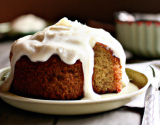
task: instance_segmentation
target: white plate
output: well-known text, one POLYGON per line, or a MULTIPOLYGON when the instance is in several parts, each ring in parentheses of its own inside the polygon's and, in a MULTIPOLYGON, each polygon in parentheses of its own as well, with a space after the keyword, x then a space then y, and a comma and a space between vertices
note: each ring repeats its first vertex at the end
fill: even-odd
MULTIPOLYGON (((130 93, 120 94, 108 94, 108 96, 104 98, 95 100, 83 100, 67 101, 49 100, 35 99, 18 96, 14 94, 9 92, 5 92, 1 90, 0 91, 0 97, 7 103, 18 108, 34 112, 47 114, 66 115, 76 115, 85 114, 96 113, 111 110, 122 106, 129 102, 133 99, 138 95, 144 92, 147 88, 149 84, 149 81, 144 87, 140 89, 130 93)), ((0 80, 4 73, 9 71, 9 68, 5 68, 0 70, 0 80)))

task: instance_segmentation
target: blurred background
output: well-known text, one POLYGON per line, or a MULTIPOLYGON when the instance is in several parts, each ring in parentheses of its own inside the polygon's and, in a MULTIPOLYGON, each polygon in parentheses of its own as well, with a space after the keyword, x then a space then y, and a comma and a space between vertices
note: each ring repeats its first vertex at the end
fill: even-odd
MULTIPOLYGON (((49 25, 53 24, 63 17, 66 17, 71 20, 77 20, 82 23, 97 28, 102 28, 111 33, 115 37, 117 38, 116 25, 115 12, 124 11, 131 13, 145 13, 156 14, 160 13, 160 0, 136 0, 132 1, 126 0, 13 0, 0 0, 0 43, 1 48, 0 53, 3 52, 2 48, 5 48, 4 42, 9 41, 13 42, 15 40, 20 37, 28 34, 32 34, 40 30, 49 25)), ((137 54, 131 49, 126 48, 128 47, 122 46, 126 49, 127 59, 128 63, 133 62, 128 59, 134 56, 139 60, 143 58, 148 60, 156 58, 156 59, 160 57, 160 50, 157 56, 152 56, 152 54, 147 57, 148 53, 144 54, 137 54)), ((159 43, 155 45, 160 45, 159 43)), ((128 43, 131 41, 127 41, 128 43)), ((122 42, 124 41, 119 41, 122 42)))
MULTIPOLYGON (((48 22, 53 23, 62 18, 63 17, 67 17, 72 20, 77 20, 85 24, 85 23, 89 23, 89 24, 94 26, 94 23, 95 22, 87 22, 91 20, 92 20, 107 24, 112 24, 106 27, 106 26, 103 28, 108 28, 109 32, 113 32, 114 35, 114 27, 115 22, 114 13, 120 11, 126 11, 130 13, 159 13, 160 11, 160 1, 158 0, 151 0, 153 1, 148 0, 142 1, 144 0, 136 0, 132 1, 124 0, 118 1, 120 0, 99 0, 101 1, 95 0, 67 0, 69 1, 63 0, 23 0, 25 1, 19 0, 0 0, 0 23, 9 22, 10 22, 22 15, 31 14, 33 14, 41 18, 42 18, 48 22)), ((103 25, 97 25, 94 27, 100 27, 103 25)))
POLYGON ((122 10, 130 12, 149 13, 159 13, 160 11, 160 1, 158 0, 151 0, 153 1, 147 0, 136 0, 132 1, 126 0, 99 0, 101 1, 95 0, 67 0, 69 1, 63 0, 23 0, 25 1, 19 0, 0 0, 0 23, 5 22, 11 21, 21 15, 25 14, 29 14, 31 13, 44 19, 51 22, 54 21, 58 20, 63 17, 65 16, 72 19, 76 19, 84 23, 89 19, 91 19, 96 20, 101 22, 114 24, 114 20, 113 13, 117 11, 122 11, 122 10))

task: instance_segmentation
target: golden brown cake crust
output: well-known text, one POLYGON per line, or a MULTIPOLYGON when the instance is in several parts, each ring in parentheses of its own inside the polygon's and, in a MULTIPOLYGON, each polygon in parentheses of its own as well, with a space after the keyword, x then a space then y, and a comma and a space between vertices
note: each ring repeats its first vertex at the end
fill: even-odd
MULTIPOLYGON (((58 55, 53 55, 45 62, 31 62, 29 58, 27 56, 23 56, 16 62, 14 76, 12 84, 11 91, 19 95, 27 96, 35 98, 53 99, 62 100, 66 100, 79 99, 83 97, 84 97, 83 85, 84 79, 83 73, 82 64, 80 60, 77 60, 75 64, 71 65, 69 65, 65 63, 60 59, 58 55)), ((93 88, 95 92, 99 94, 103 93, 114 92, 120 92, 122 88, 121 81, 122 77, 120 61, 117 57, 113 56, 113 52, 104 45, 100 43, 97 42, 94 47, 93 49, 95 54, 94 59, 95 66, 94 67, 94 73, 92 79, 93 88)), ((12 52, 10 55, 10 60, 12 57, 12 52)))
POLYGON ((17 61, 16 65, 15 66, 15 73, 12 85, 12 89, 13 89, 15 93, 24 95, 25 96, 30 96, 39 98, 56 99, 73 99, 82 98, 83 96, 83 77, 82 64, 79 60, 73 65, 68 65, 63 62, 57 55, 52 55, 47 62, 31 62, 29 58, 26 56, 21 57, 21 59, 17 61))

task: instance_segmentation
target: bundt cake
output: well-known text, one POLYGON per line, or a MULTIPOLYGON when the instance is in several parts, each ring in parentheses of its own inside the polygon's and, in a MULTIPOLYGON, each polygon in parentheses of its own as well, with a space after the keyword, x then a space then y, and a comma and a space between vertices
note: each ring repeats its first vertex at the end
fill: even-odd
POLYGON ((10 91, 18 95, 36 98, 64 100, 87 99, 92 99, 101 98, 100 94, 116 92, 117 93, 121 91, 123 87, 127 85, 129 81, 127 76, 125 72, 125 55, 122 47, 119 42, 112 37, 109 33, 101 29, 96 29, 83 25, 76 21, 74 23, 66 18, 63 18, 57 23, 33 35, 31 35, 21 38, 14 42, 12 46, 10 55, 11 67, 11 71, 9 77, 5 81, 1 87, 2 91, 10 91))

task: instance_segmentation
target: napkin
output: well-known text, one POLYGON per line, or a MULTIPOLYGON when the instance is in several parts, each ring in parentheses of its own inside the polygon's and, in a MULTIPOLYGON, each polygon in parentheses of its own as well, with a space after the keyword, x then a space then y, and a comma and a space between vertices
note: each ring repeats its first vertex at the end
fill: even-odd
MULTIPOLYGON (((149 82, 152 77, 152 71, 150 67, 150 71, 151 70, 148 74, 147 71, 149 69, 149 65, 152 64, 160 64, 160 60, 155 60, 157 61, 151 61, 143 63, 128 64, 127 63, 126 68, 129 68, 135 70, 144 74, 148 77, 149 80, 149 82)), ((139 95, 131 101, 128 103, 124 105, 130 107, 135 107, 142 108, 144 107, 145 95, 146 92, 143 92, 143 93, 139 95)))

